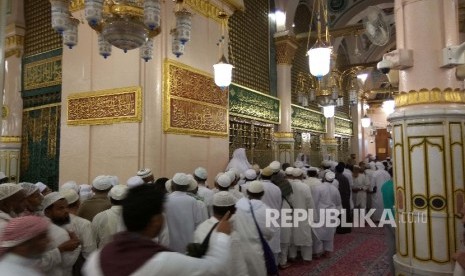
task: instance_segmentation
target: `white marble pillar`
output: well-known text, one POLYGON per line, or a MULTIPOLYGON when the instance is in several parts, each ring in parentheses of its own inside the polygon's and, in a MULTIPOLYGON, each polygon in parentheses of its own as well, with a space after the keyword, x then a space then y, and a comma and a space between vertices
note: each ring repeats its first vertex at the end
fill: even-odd
POLYGON ((324 160, 329 160, 338 161, 337 142, 335 138, 335 126, 334 117, 330 117, 332 118, 326 118, 326 132, 321 142, 321 147, 322 151, 321 152, 323 161, 324 160))
POLYGON ((291 70, 292 64, 298 44, 294 36, 288 34, 288 32, 282 32, 275 35, 275 39, 277 63, 277 93, 281 103, 281 121, 278 127, 278 132, 275 133, 275 159, 283 163, 287 162, 288 163, 293 164, 294 158, 294 140, 291 125, 292 121, 291 120, 291 70))
POLYGON ((452 254, 459 248, 464 229, 460 220, 456 216, 464 201, 464 176, 465 98, 462 85, 455 77, 455 68, 442 68, 442 48, 459 44, 457 9, 457 0, 436 1, 432 0, 395 0, 395 6, 397 49, 413 49, 414 61, 413 67, 400 71, 399 90, 404 92, 396 97, 396 110, 388 119, 393 127, 393 141, 394 179, 398 225, 396 229, 397 243, 397 252, 394 258, 396 269, 396 275, 452 275, 454 264, 452 254))

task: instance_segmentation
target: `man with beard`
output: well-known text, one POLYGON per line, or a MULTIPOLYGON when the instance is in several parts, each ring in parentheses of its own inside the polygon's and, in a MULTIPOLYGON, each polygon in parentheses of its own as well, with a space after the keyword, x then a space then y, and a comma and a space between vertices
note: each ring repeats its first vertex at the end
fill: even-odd
POLYGON ((11 219, 0 234, 0 254, 1 259, 0 264, 0 275, 20 275, 37 276, 42 275, 38 270, 34 269, 37 261, 41 254, 45 252, 49 241, 47 234, 48 228, 50 223, 44 218, 36 216, 26 216, 11 219))
POLYGON ((72 270, 73 266, 77 260, 81 250, 80 242, 75 233, 69 232, 63 228, 63 226, 70 223, 70 217, 67 208, 68 204, 65 198, 58 192, 52 192, 44 197, 44 200, 42 206, 44 209, 44 215, 50 219, 52 223, 49 229, 50 245, 47 252, 41 258, 40 266, 47 275, 63 275, 65 276, 72 275, 72 270))
POLYGON ((23 190, 21 186, 13 183, 7 183, 3 184, 0 184, 0 231, 4 228, 10 219, 17 216, 22 213, 25 209, 25 202, 26 194, 24 190, 23 190))

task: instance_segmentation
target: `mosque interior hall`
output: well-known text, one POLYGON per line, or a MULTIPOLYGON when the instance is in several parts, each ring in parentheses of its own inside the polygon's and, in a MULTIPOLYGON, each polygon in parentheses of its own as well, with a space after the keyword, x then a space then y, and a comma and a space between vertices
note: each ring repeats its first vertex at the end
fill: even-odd
POLYGON ((454 253, 463 249, 462 206, 465 202, 465 0, 102 0, 0 0, 0 101, 2 120, 0 140, 0 170, 12 183, 41 182, 53 191, 69 180, 88 185, 99 175, 115 175, 122 184, 143 168, 150 168, 155 178, 171 178, 178 172, 192 173, 198 167, 206 168, 212 189, 214 176, 224 171, 237 149, 244 149, 248 162, 263 169, 275 160, 295 166, 297 160, 314 168, 327 161, 358 162, 386 161, 392 164, 395 219, 395 256, 387 258, 383 229, 355 228, 350 235, 335 235, 335 256, 309 264, 294 264, 281 275, 347 275, 352 268, 353 275, 452 275, 455 266, 454 253), (426 222, 409 221, 426 215, 426 222), (390 274, 388 262, 393 262, 395 273, 390 274))

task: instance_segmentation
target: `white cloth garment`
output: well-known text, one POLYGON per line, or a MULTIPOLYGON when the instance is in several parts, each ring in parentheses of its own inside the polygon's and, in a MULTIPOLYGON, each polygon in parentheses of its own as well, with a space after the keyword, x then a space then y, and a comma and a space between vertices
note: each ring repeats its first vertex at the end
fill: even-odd
POLYGON ((93 251, 95 251, 97 247, 96 244, 95 239, 92 228, 91 222, 87 220, 77 216, 70 214, 70 223, 64 227, 69 231, 73 231, 77 236, 81 243, 82 249, 82 253, 83 257, 87 259, 93 251))
POLYGON ((0 211, 0 233, 4 231, 3 230, 6 226, 8 223, 8 222, 11 218, 12 217, 8 214, 2 211, 0 211))
POLYGON ((252 168, 251 164, 248 162, 245 150, 244 148, 237 148, 233 153, 232 159, 229 162, 229 163, 226 168, 225 171, 229 171, 231 168, 235 168, 239 173, 245 173, 245 171, 252 168))
POLYGON ((205 204, 207 208, 210 217, 211 214, 212 216, 212 210, 213 198, 214 192, 210 189, 205 186, 206 185, 200 184, 198 186, 198 190, 197 195, 203 198, 205 204))
POLYGON ((93 218, 92 223, 92 227, 94 235, 96 240, 97 248, 101 248, 112 240, 112 236, 116 233, 126 230, 126 228, 124 225, 122 217, 122 206, 118 205, 113 205, 111 208, 99 213, 93 218))
MULTIPOLYGON (((268 180, 261 180, 264 188, 264 195, 261 200, 266 204, 269 208, 274 209, 280 212, 282 205, 282 194, 280 188, 268 180)), ((271 248, 274 253, 280 253, 280 233, 281 229, 277 227, 276 232, 272 238, 269 243, 271 248)))
MULTIPOLYGON (((179 276, 183 275, 196 276, 209 276, 224 275, 227 263, 230 259, 230 237, 226 234, 214 232, 206 255, 202 258, 195 258, 174 252, 161 252, 155 255, 136 271, 130 275, 133 276, 162 275, 165 276, 179 276)), ((83 269, 84 276, 103 276, 100 264, 100 252, 96 251, 90 257, 83 269)))
POLYGON ((7 275, 30 276, 39 276, 45 274, 40 273, 39 270, 35 270, 34 267, 37 263, 37 260, 30 259, 11 253, 7 253, 0 261, 0 275, 7 275))
MULTIPOLYGON (((230 235, 231 241, 231 251, 230 249, 231 256, 230 260, 227 265, 227 268, 224 275, 236 276, 237 275, 243 276, 248 275, 247 271, 247 267, 245 261, 244 256, 241 251, 240 243, 240 239, 238 233, 234 229, 233 225, 233 230, 230 235)), ((214 225, 220 221, 212 216, 212 217, 201 223, 197 228, 194 233, 194 243, 202 243, 214 225)), ((210 235, 210 239, 212 238, 210 235)))
POLYGON ((166 216, 167 215, 163 214, 165 223, 164 222, 163 227, 161 231, 157 237, 153 239, 154 241, 166 247, 167 248, 169 248, 169 244, 170 242, 168 226, 166 222, 166 216))
POLYGON ((309 177, 304 180, 303 179, 303 183, 307 185, 308 187, 312 188, 312 186, 318 185, 322 183, 321 180, 316 177, 309 177))
MULTIPOLYGON (((290 196, 290 201, 294 209, 300 209, 307 210, 314 209, 314 203, 312 195, 311 189, 300 180, 290 180, 293 192, 290 196)), ((312 246, 312 230, 308 221, 300 221, 297 227, 292 227, 292 237, 291 244, 294 244, 296 246, 312 246)))
POLYGON ((354 177, 354 184, 353 189, 358 190, 355 194, 355 207, 358 208, 362 209, 366 209, 367 205, 367 193, 370 189, 370 184, 367 177, 363 174, 359 174, 355 179, 354 177))
POLYGON ((183 192, 175 191, 167 196, 165 207, 166 221, 168 225, 170 240, 170 244, 169 248, 180 253, 185 253, 187 244, 193 241, 193 233, 198 225, 203 222, 203 216, 196 199, 183 192))
POLYGON ((72 276, 72 268, 78 258, 81 251, 81 246, 78 246, 74 251, 70 252, 62 252, 61 254, 57 247, 70 239, 68 232, 64 229, 52 223, 49 228, 48 236, 49 236, 51 242, 50 243, 47 251, 41 256, 40 263, 40 267, 43 272, 48 276, 72 276))
MULTIPOLYGON (((320 219, 320 213, 327 209, 342 209, 342 203, 339 191, 335 187, 329 183, 323 182, 322 184, 314 186, 313 187, 312 191, 315 208, 314 211, 314 221, 319 224, 325 221, 322 216, 320 219)), ((328 227, 323 224, 321 227, 315 227, 314 231, 319 239, 320 240, 333 240, 336 229, 336 227, 328 227)))
POLYGON ((349 183, 350 187, 350 208, 353 209, 354 207, 354 202, 352 190, 354 185, 352 172, 349 169, 345 168, 343 172, 343 174, 347 179, 349 183))
POLYGON ((373 221, 378 221, 381 219, 384 208, 381 190, 383 184, 389 180, 391 179, 391 178, 388 172, 383 169, 379 169, 374 172, 373 175, 374 186, 378 188, 376 188, 377 192, 372 194, 372 208, 376 209, 376 210, 372 216, 373 221))
POLYGON ((270 209, 265 203, 260 200, 256 200, 254 199, 250 200, 245 197, 236 202, 236 209, 237 207, 236 213, 240 212, 244 215, 250 218, 254 224, 253 219, 250 208, 250 203, 252 204, 252 208, 254 212, 255 217, 262 233, 265 239, 269 241, 275 236, 278 228, 271 224, 270 223, 270 227, 266 227, 266 209, 270 209))
POLYGON ((453 276, 465 276, 465 271, 463 267, 457 262, 455 262, 454 270, 453 272, 453 276))
POLYGON ((242 194, 239 190, 239 187, 241 186, 238 185, 234 186, 234 188, 230 188, 229 191, 233 196, 236 200, 238 200, 242 198, 243 196, 244 198, 243 192, 242 194))

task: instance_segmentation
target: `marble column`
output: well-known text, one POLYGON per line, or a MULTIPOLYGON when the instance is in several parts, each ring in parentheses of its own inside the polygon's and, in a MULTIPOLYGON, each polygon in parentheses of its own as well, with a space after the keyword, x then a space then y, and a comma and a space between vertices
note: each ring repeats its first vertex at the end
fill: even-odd
MULTIPOLYGON (((2 95, 0 103, 2 118, 2 124, 0 142, 0 171, 4 172, 10 179, 10 183, 19 181, 19 167, 21 142, 22 124, 22 116, 23 104, 21 96, 22 57, 24 42, 25 29, 23 1, 19 0, 17 1, 11 1, 11 7, 8 11, 7 25, 4 29, 4 56, 5 60, 4 65, 2 62, 1 69, 5 71, 1 75, 5 76, 1 85, 2 95)), ((0 12, 7 11, 2 5, 0 12)), ((2 4, 9 1, 3 0, 2 4)))
POLYGON ((397 275, 452 275, 454 264, 451 256, 461 245, 460 241, 464 230, 463 225, 457 215, 464 201, 464 177, 465 97, 462 83, 455 78, 455 68, 442 68, 442 48, 459 44, 459 37, 457 11, 458 0, 433 1, 429 0, 395 0, 395 9, 397 49, 412 49, 414 57, 414 66, 400 71, 399 91, 404 91, 395 98, 396 110, 388 119, 393 127, 393 138, 394 180, 396 200, 396 226, 397 250, 394 260, 397 275))
POLYGON ((283 163, 287 162, 288 163, 293 164, 294 158, 294 142, 293 133, 291 127, 291 76, 291 69, 296 50, 298 46, 295 36, 289 34, 288 31, 275 34, 275 39, 277 63, 277 93, 281 103, 281 113, 280 124, 278 127, 278 132, 275 132, 275 159, 283 163))

